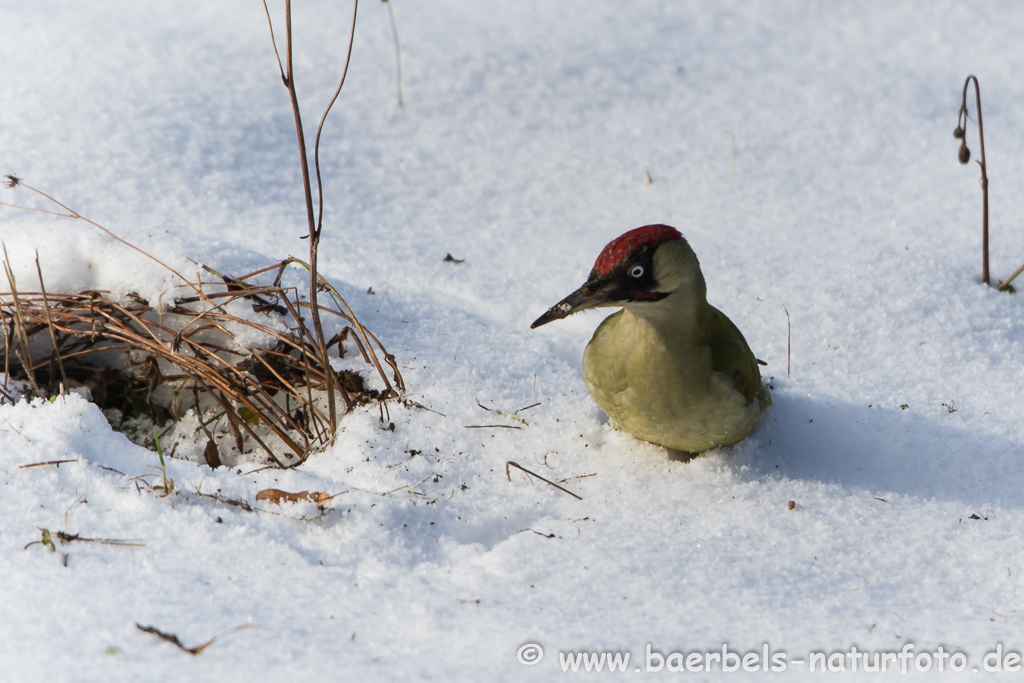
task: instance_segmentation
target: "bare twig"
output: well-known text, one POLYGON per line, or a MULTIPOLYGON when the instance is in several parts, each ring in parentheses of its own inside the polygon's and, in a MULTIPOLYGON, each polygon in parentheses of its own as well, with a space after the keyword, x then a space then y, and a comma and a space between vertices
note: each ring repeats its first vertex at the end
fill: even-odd
MULTIPOLYGON (((322 182, 319 161, 319 151, 321 136, 325 122, 345 83, 351 59, 358 7, 358 0, 353 1, 353 13, 347 52, 341 77, 336 90, 321 117, 317 130, 314 147, 314 165, 316 174, 318 193, 318 212, 315 239, 319 239, 322 228, 323 210, 323 199, 322 182)), ((315 265, 315 261, 311 260, 311 264, 315 265)), ((312 260, 315 253, 311 252, 312 260)), ((291 38, 289 33, 289 43, 291 38)))
POLYGON ((509 429, 521 430, 522 427, 515 425, 471 425, 469 426, 464 426, 465 429, 488 429, 492 428, 509 429))
POLYGON ((787 317, 787 377, 789 377, 791 373, 791 317, 785 304, 781 304, 787 317))
POLYGON ((220 639, 235 632, 254 628, 258 628, 258 625, 252 624, 241 625, 227 630, 203 643, 194 647, 186 647, 181 641, 177 635, 164 632, 152 626, 146 626, 136 623, 136 626, 140 631, 154 635, 165 641, 174 645, 183 651, 194 656, 199 655, 210 646, 220 639))
MULTIPOLYGON (((36 381, 34 370, 34 365, 24 319, 22 312, 14 274, 11 268, 5 244, 2 244, 4 259, 4 269, 9 284, 11 297, 15 300, 12 312, 12 319, 14 328, 13 332, 18 338, 19 350, 14 353, 26 370, 27 377, 35 396, 42 397, 43 395, 36 381)), ((5 359, 5 366, 10 363, 5 359)), ((5 349, 10 348, 6 344, 5 349)))
POLYGON ((74 459, 63 459, 61 460, 55 460, 22 465, 17 469, 25 469, 44 466, 49 466, 54 465, 58 466, 62 464, 73 462, 78 462, 74 459))
POLYGON ((581 497, 556 483, 549 480, 542 476, 537 474, 513 461, 506 461, 506 475, 510 482, 511 481, 509 469, 510 467, 514 467, 533 477, 538 479, 552 486, 561 491, 570 495, 579 500, 583 500, 581 497))
MULTIPOLYGON (((320 280, 318 272, 318 251, 322 228, 323 210, 323 191, 319 160, 319 146, 324 123, 345 82, 351 58, 358 5, 358 0, 354 0, 353 17, 345 63, 338 87, 322 115, 317 130, 314 146, 314 164, 317 186, 317 212, 314 217, 310 174, 304 134, 294 77, 293 60, 293 41, 291 0, 285 0, 285 64, 282 75, 290 100, 294 118, 300 157, 300 162, 307 217, 309 246, 309 306, 313 322, 315 345, 319 353, 319 363, 325 370, 324 378, 328 399, 329 432, 333 436, 337 429, 337 415, 334 391, 335 378, 331 371, 326 340, 323 329, 318 298, 320 280)), ((278 54, 269 12, 264 1, 264 6, 270 26, 275 55, 278 54)))
POLYGON ((263 0, 263 4, 265 11, 269 29, 273 48, 282 80, 287 86, 287 78, 281 60, 279 51, 277 47, 276 40, 273 28, 273 24, 269 9, 266 0, 263 0))
POLYGON ((51 358, 56 360, 65 389, 70 386, 66 375, 51 319, 49 304, 44 284, 43 277, 39 260, 38 250, 37 249, 35 261, 40 284, 40 289, 43 295, 44 308, 46 315, 47 328, 49 329, 53 352, 51 358))
POLYGON ((1000 291, 1006 291, 1011 289, 1010 285, 1014 279, 1020 275, 1024 270, 1024 265, 1022 265, 1008 277, 1004 280, 997 286, 1000 291))
POLYGON ((186 278, 177 271, 145 251, 121 238, 105 227, 80 214, 48 194, 36 188, 26 184, 19 179, 17 186, 22 187, 48 200, 65 211, 65 214, 26 207, 22 207, 4 203, 0 204, 12 208, 42 211, 55 216, 72 218, 84 221, 102 231, 115 240, 153 261, 183 281, 188 282, 186 278))
POLYGON ((83 537, 78 534, 71 534, 63 531, 59 531, 54 534, 63 545, 75 542, 97 543, 107 545, 126 547, 145 547, 145 544, 137 540, 115 539, 91 538, 83 537))
MULTIPOLYGON (((391 363, 388 359, 389 355, 374 335, 363 327, 344 299, 330 283, 322 277, 318 275, 318 281, 321 287, 330 294, 337 304, 344 309, 346 314, 343 318, 351 323, 362 338, 365 347, 359 345, 365 354, 369 350, 367 361, 374 365, 385 385, 390 398, 397 394, 383 370, 370 344, 371 338, 385 355, 385 361, 391 363)), ((404 381, 393 365, 395 372, 395 378, 398 391, 405 391, 404 381)), ((311 266, 292 256, 288 262, 297 264, 312 272, 311 266)), ((338 311, 329 311, 337 315, 338 311)), ((322 307, 317 310, 326 310, 322 307)))
MULTIPOLYGON (((286 64, 285 85, 288 91, 294 118, 298 144, 303 187, 307 216, 310 257, 310 289, 309 293, 316 345, 319 351, 321 365, 325 368, 330 368, 317 298, 318 294, 317 281, 317 259, 320 233, 313 211, 309 166, 303 127, 294 79, 291 0, 285 0, 286 38, 286 64)), ((336 407, 333 392, 333 373, 325 372, 329 407, 330 433, 336 433, 336 407)), ((322 187, 320 193, 320 201, 322 206, 322 187)))
POLYGON ((978 163, 981 170, 981 184, 983 196, 983 233, 982 238, 983 260, 983 281, 986 285, 990 285, 989 262, 989 213, 987 168, 985 153, 982 111, 980 96, 980 88, 977 78, 973 75, 969 75, 964 83, 962 104, 958 116, 958 125, 954 132, 954 137, 961 140, 959 151, 959 159, 962 164, 967 164, 970 159, 970 151, 967 145, 966 131, 968 119, 967 95, 969 86, 973 80, 976 97, 976 108, 980 150, 980 159, 978 163))

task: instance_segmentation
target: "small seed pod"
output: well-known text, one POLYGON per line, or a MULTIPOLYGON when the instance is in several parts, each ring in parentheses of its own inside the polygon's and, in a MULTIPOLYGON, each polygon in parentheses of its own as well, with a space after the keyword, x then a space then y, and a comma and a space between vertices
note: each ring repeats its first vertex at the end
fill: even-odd
POLYGON ((966 145, 967 144, 962 143, 959 150, 959 160, 961 164, 967 164, 970 159, 970 151, 966 145))
POLYGON ((963 128, 958 125, 956 129, 954 130, 953 134, 954 138, 959 139, 964 139, 964 132, 963 128))

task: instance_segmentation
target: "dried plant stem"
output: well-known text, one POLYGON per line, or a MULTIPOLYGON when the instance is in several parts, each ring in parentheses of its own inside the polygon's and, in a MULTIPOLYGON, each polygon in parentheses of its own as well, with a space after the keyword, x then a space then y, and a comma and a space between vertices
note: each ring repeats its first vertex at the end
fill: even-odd
MULTIPOLYGON (((330 292, 338 305, 344 308, 348 318, 363 340, 356 340, 365 359, 373 363, 386 386, 386 397, 397 395, 379 362, 367 336, 372 337, 379 347, 381 343, 360 324, 344 299, 318 272, 318 248, 322 230, 323 210, 323 196, 322 177, 319 162, 319 148, 324 124, 345 83, 351 59, 358 8, 358 0, 354 0, 353 13, 346 56, 338 86, 320 119, 314 145, 314 167, 317 181, 318 205, 316 220, 313 220, 312 199, 304 137, 292 67, 291 0, 286 1, 286 66, 283 66, 277 47, 270 13, 265 0, 264 7, 271 35, 272 43, 282 79, 288 90, 297 128, 309 227, 310 257, 308 264, 293 258, 281 263, 282 268, 290 261, 306 267, 309 273, 311 294, 309 305, 319 346, 326 351, 326 347, 320 313, 323 308, 319 304, 317 294, 321 287, 330 292)), ((395 372, 395 379, 400 391, 405 389, 404 383, 392 357, 386 353, 386 359, 395 372)), ((391 23, 397 51, 397 31, 391 14, 391 23)), ((332 414, 332 434, 335 428, 333 420, 334 409, 333 402, 329 409, 332 414)), ((326 367, 329 362, 325 354, 321 361, 326 367)), ((400 80, 400 61, 399 66, 399 98, 401 101, 400 80)))
MULTIPOLYGON (((344 318, 352 323, 365 344, 359 343, 365 359, 367 353, 365 349, 369 349, 369 357, 367 361, 372 363, 385 383, 388 392, 395 396, 397 394, 385 374, 370 344, 370 337, 376 342, 378 347, 382 346, 380 342, 362 326, 349 307, 347 303, 329 282, 321 277, 317 280, 322 288, 332 295, 338 305, 342 306, 347 314, 344 318)), ((308 269, 312 270, 309 264, 305 264, 299 259, 292 258, 288 260, 308 269)), ((400 390, 404 391, 405 387, 400 374, 396 374, 396 379, 400 390)), ((330 309, 321 309, 335 312, 330 309)))
MULTIPOLYGON (((285 0, 286 72, 283 77, 289 96, 293 113, 299 150, 303 189, 307 216, 309 245, 311 266, 309 294, 316 344, 320 352, 320 362, 326 368, 330 367, 321 320, 317 303, 316 269, 320 232, 316 224, 313 207, 309 169, 304 132, 294 79, 291 0, 285 0)), ((333 373, 326 372, 326 380, 329 406, 330 430, 332 434, 336 431, 336 404, 333 392, 333 373)), ((319 199, 322 203, 322 192, 319 199)))
POLYGON ((980 150, 980 159, 978 163, 981 170, 981 184, 983 196, 983 230, 982 239, 983 261, 983 282, 990 286, 989 256, 989 216, 988 183, 983 128, 983 122, 979 83, 975 75, 969 75, 964 83, 962 104, 958 118, 958 127, 955 134, 962 139, 960 154, 961 164, 969 161, 970 154, 966 144, 966 133, 968 117, 967 96, 969 85, 973 80, 976 97, 976 108, 980 150))
POLYGON ((1014 279, 1020 275, 1024 270, 1024 265, 1022 265, 1008 277, 1003 281, 999 284, 998 289, 1002 291, 1006 291, 1010 289, 1010 285, 1014 279))
POLYGON ((785 304, 781 304, 787 317, 787 377, 790 377, 791 373, 791 317, 785 304))
MULTIPOLYGON (((319 159, 319 146, 324 123, 345 82, 351 58, 358 5, 358 0, 354 0, 353 17, 344 67, 337 89, 322 115, 318 126, 314 144, 314 168, 317 182, 318 208, 314 215, 310 173, 304 133, 294 76, 293 61, 293 40, 291 0, 285 0, 285 57, 282 78, 288 92, 294 118, 300 157, 300 162, 307 217, 309 246, 309 307, 314 329, 315 345, 319 351, 319 362, 326 369, 331 368, 318 300, 320 280, 318 273, 318 252, 322 229, 323 209, 323 190, 319 159)), ((335 383, 333 373, 328 371, 325 375, 331 436, 337 431, 337 411, 334 393, 335 383)), ((282 64, 278 53, 269 10, 264 0, 264 6, 270 28, 275 54, 280 69, 282 64)))
POLYGON ((64 367, 51 318, 49 303, 45 288, 44 281, 39 260, 38 249, 35 258, 37 272, 39 280, 46 316, 47 327, 49 331, 52 345, 52 359, 55 359, 59 369, 63 383, 63 388, 69 388, 69 382, 64 367))
MULTIPOLYGON (((358 8, 358 0, 354 0, 352 20, 347 51, 342 73, 337 87, 330 101, 326 107, 320 119, 317 130, 314 147, 314 164, 317 182, 318 198, 318 211, 315 238, 319 240, 323 216, 323 197, 322 180, 319 162, 319 149, 323 128, 328 115, 340 94, 346 79, 351 59, 358 8)), ((289 33, 289 44, 292 38, 289 33)), ((311 251, 311 259, 314 252, 311 251)))
MULTIPOLYGON (((42 393, 36 382, 34 371, 34 365, 24 318, 13 272, 11 268, 5 244, 3 244, 4 264, 5 274, 9 284, 11 296, 14 302, 14 307, 12 312, 13 332, 17 337, 19 350, 14 353, 27 372, 27 378, 36 397, 43 397, 42 393)), ((5 367, 9 367, 9 358, 5 352, 5 367)), ((4 349, 9 351, 10 345, 6 344, 4 349)))
POLYGON ((514 467, 535 478, 540 480, 561 491, 579 500, 583 500, 580 496, 552 481, 528 469, 513 461, 506 461, 506 475, 510 482, 511 481, 510 472, 510 467, 514 467))
POLYGON ((165 632, 153 626, 146 626, 136 623, 137 629, 143 632, 152 634, 163 640, 172 644, 179 649, 191 655, 196 656, 200 654, 220 639, 230 634, 240 631, 260 627, 255 624, 246 624, 229 629, 202 643, 194 647, 188 647, 183 644, 177 635, 165 632))
POLYGON ((150 254, 123 239, 105 227, 80 214, 48 194, 36 188, 26 184, 19 179, 13 186, 22 187, 46 199, 62 209, 67 213, 62 213, 21 206, 0 202, 0 206, 25 210, 36 211, 59 217, 73 218, 84 221, 102 231, 115 240, 153 261, 182 280, 188 282, 186 278, 177 271, 150 254))

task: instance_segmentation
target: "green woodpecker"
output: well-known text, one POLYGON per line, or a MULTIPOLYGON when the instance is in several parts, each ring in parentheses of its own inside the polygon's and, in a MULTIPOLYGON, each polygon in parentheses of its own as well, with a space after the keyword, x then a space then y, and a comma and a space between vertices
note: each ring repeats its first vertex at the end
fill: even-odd
POLYGON ((584 285, 547 311, 530 326, 535 328, 579 311, 599 307, 623 307, 603 321, 586 348, 583 358, 583 378, 593 398, 618 426, 638 438, 676 450, 695 453, 740 441, 752 431, 762 411, 772 403, 769 391, 761 380, 758 364, 745 339, 728 317, 707 302, 705 281, 697 258, 689 244, 676 229, 666 225, 649 225, 629 231, 605 246, 584 285))

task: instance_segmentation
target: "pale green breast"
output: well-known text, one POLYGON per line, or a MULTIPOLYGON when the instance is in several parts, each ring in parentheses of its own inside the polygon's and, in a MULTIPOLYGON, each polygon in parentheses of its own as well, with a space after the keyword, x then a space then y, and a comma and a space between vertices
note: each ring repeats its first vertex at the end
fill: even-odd
MULTIPOLYGON (((674 329, 669 333, 660 332, 649 322, 638 316, 620 310, 606 319, 598 328, 584 354, 583 375, 588 388, 597 403, 619 427, 641 439, 681 451, 700 452, 716 446, 732 444, 747 436, 756 424, 762 405, 756 395, 751 395, 747 385, 753 380, 756 393, 760 380, 753 357, 740 334, 739 343, 750 357, 755 377, 747 377, 750 367, 743 359, 727 363, 722 372, 716 371, 722 364, 721 351, 714 351, 708 340, 674 329)), ((717 310, 711 309, 727 321, 717 310)))

